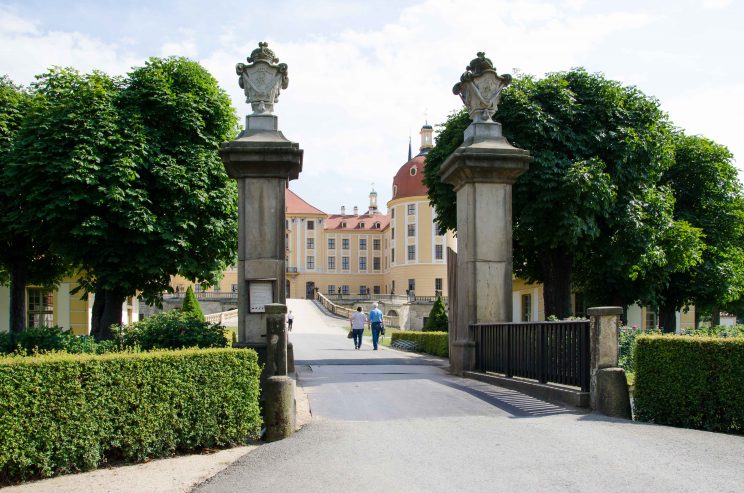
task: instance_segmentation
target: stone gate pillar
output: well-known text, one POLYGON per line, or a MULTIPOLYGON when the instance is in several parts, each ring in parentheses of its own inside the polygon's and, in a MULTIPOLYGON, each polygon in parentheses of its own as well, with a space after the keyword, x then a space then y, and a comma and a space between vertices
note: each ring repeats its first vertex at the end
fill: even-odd
POLYGON ((443 182, 453 185, 457 195, 457 234, 458 250, 457 259, 456 316, 450 360, 452 372, 458 373, 475 368, 475 344, 470 335, 468 326, 472 323, 512 322, 512 183, 528 169, 531 158, 528 151, 514 147, 502 136, 501 125, 491 119, 497 108, 501 90, 511 82, 511 75, 498 75, 489 59, 479 52, 453 89, 454 93, 460 95, 473 121, 464 134, 464 143, 442 164, 439 175, 443 182))
POLYGON ((247 58, 248 64, 238 63, 236 67, 240 87, 244 89, 247 101, 254 112, 246 117, 246 128, 236 139, 221 146, 220 155, 229 176, 237 180, 239 201, 238 275, 239 345, 265 346, 267 325, 265 305, 275 303, 285 304, 285 254, 285 190, 289 180, 297 179, 302 168, 303 151, 298 144, 290 141, 279 131, 277 117, 272 112, 281 90, 288 86, 287 65, 279 61, 263 41, 247 58))

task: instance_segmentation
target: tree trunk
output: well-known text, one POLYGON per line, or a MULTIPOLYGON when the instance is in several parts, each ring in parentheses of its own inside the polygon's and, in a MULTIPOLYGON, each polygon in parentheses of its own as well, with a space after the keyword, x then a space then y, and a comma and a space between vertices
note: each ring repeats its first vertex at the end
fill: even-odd
POLYGON ((26 287, 28 279, 28 266, 22 259, 16 259, 10 267, 10 296, 9 324, 11 333, 20 333, 27 327, 26 312, 26 287))
POLYGON ((711 307, 711 327, 719 326, 721 324, 720 321, 720 306, 716 305, 715 305, 711 307))
POLYGON ((541 260, 544 279, 543 293, 544 291, 545 317, 553 315, 561 319, 567 318, 572 315, 571 304, 571 280, 572 258, 570 254, 561 250, 549 250, 543 255, 541 260))
POLYGON ((109 339, 113 339, 112 325, 122 325, 122 305, 126 298, 126 296, 114 290, 104 290, 97 291, 92 309, 91 330, 91 334, 98 340, 109 339))
POLYGON ((661 328, 664 333, 674 333, 676 330, 676 310, 673 304, 667 305, 659 305, 659 324, 661 328))

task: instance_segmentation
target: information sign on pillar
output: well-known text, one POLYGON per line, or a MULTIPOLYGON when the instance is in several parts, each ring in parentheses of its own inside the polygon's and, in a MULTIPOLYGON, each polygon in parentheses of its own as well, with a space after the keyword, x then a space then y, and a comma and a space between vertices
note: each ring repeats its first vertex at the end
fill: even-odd
POLYGON ((238 63, 235 68, 239 85, 244 91, 251 113, 247 115, 245 130, 234 140, 221 145, 220 154, 228 175, 237 180, 239 200, 238 275, 239 345, 260 346, 266 344, 266 316, 264 306, 271 303, 286 303, 285 284, 286 280, 284 215, 285 207, 285 192, 289 180, 297 179, 302 169, 303 151, 298 144, 287 139, 279 129, 278 119, 274 112, 280 93, 289 86, 288 65, 281 62, 265 42, 261 42, 244 63, 238 63))

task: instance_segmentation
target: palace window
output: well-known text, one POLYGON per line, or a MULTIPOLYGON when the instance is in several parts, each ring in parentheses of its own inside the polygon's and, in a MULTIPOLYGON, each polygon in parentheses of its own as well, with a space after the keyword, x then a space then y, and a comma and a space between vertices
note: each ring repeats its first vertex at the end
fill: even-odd
POLYGON ((380 257, 373 257, 373 270, 377 271, 380 270, 380 257))
POLYGON ((359 242, 359 249, 362 250, 367 250, 367 240, 365 239, 360 239, 359 242))
POLYGON ((328 241, 328 249, 330 250, 334 250, 335 248, 335 239, 333 238, 329 238, 328 241))
POLYGON ((348 256, 344 256, 343 258, 342 256, 342 270, 349 270, 349 258, 348 256))
POLYGON ((307 223, 307 229, 310 230, 314 230, 315 228, 314 229, 315 224, 313 220, 308 220, 307 223))
POLYGON ((336 286, 334 285, 328 285, 327 288, 327 294, 331 294, 330 295, 336 294, 336 286))
POLYGON ((416 258, 416 249, 415 245, 410 245, 409 244, 407 254, 408 252, 408 259, 409 261, 417 259, 416 258))
POLYGON ((416 228, 415 224, 409 224, 407 227, 408 238, 409 237, 415 237, 416 232, 416 228))
POLYGON ((307 256, 306 261, 306 268, 309 269, 314 269, 314 256, 307 256))
POLYGON ((309 249, 314 249, 314 238, 307 238, 306 243, 306 248, 309 249))
POLYGON ((349 250, 350 244, 350 240, 347 238, 343 239, 342 240, 342 249, 345 250, 349 250))
POLYGON ((30 288, 27 290, 28 296, 28 305, 27 318, 29 327, 49 327, 53 325, 53 296, 52 291, 39 288, 30 288))
POLYGON ((407 211, 408 215, 415 215, 416 213, 416 204, 408 204, 407 209, 407 211))
POLYGON ((379 251, 381 246, 381 244, 380 239, 373 239, 373 250, 379 251))
POLYGON ((327 262, 328 268, 330 270, 335 270, 336 266, 335 257, 333 256, 329 256, 327 260, 328 260, 328 264, 327 262))
POLYGON ((373 285, 373 294, 377 295, 381 294, 381 288, 379 285, 375 285, 374 287, 373 285))
POLYGON ((442 291, 443 281, 443 279, 441 278, 435 278, 435 290, 438 291, 442 291))
POLYGON ((348 285, 342 285, 341 288, 341 293, 347 295, 350 293, 350 290, 348 285))
POLYGON ((359 270, 361 271, 365 271, 367 268, 367 258, 365 257, 360 257, 359 260, 359 270))
POLYGON ((391 263, 394 263, 395 261, 395 248, 391 249, 391 263))
POLYGON ((439 244, 435 245, 435 259, 438 260, 443 260, 443 245, 439 244))

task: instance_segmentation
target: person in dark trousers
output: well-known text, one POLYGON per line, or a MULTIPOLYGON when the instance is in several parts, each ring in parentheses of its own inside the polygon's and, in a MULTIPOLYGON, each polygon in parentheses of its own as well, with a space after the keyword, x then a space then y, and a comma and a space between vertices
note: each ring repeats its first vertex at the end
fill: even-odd
POLYGON ((353 312, 350 318, 355 349, 360 349, 362 342, 362 337, 364 329, 365 324, 367 321, 366 315, 362 312, 362 308, 358 307, 356 312, 353 312))
POLYGON ((290 310, 287 316, 287 321, 288 331, 292 331, 294 316, 292 312, 292 310, 290 310))
POLYGON ((373 349, 376 350, 378 349, 378 343, 380 334, 383 327, 383 313, 379 310, 377 302, 373 302, 373 307, 369 314, 369 320, 371 327, 373 345, 373 349))

